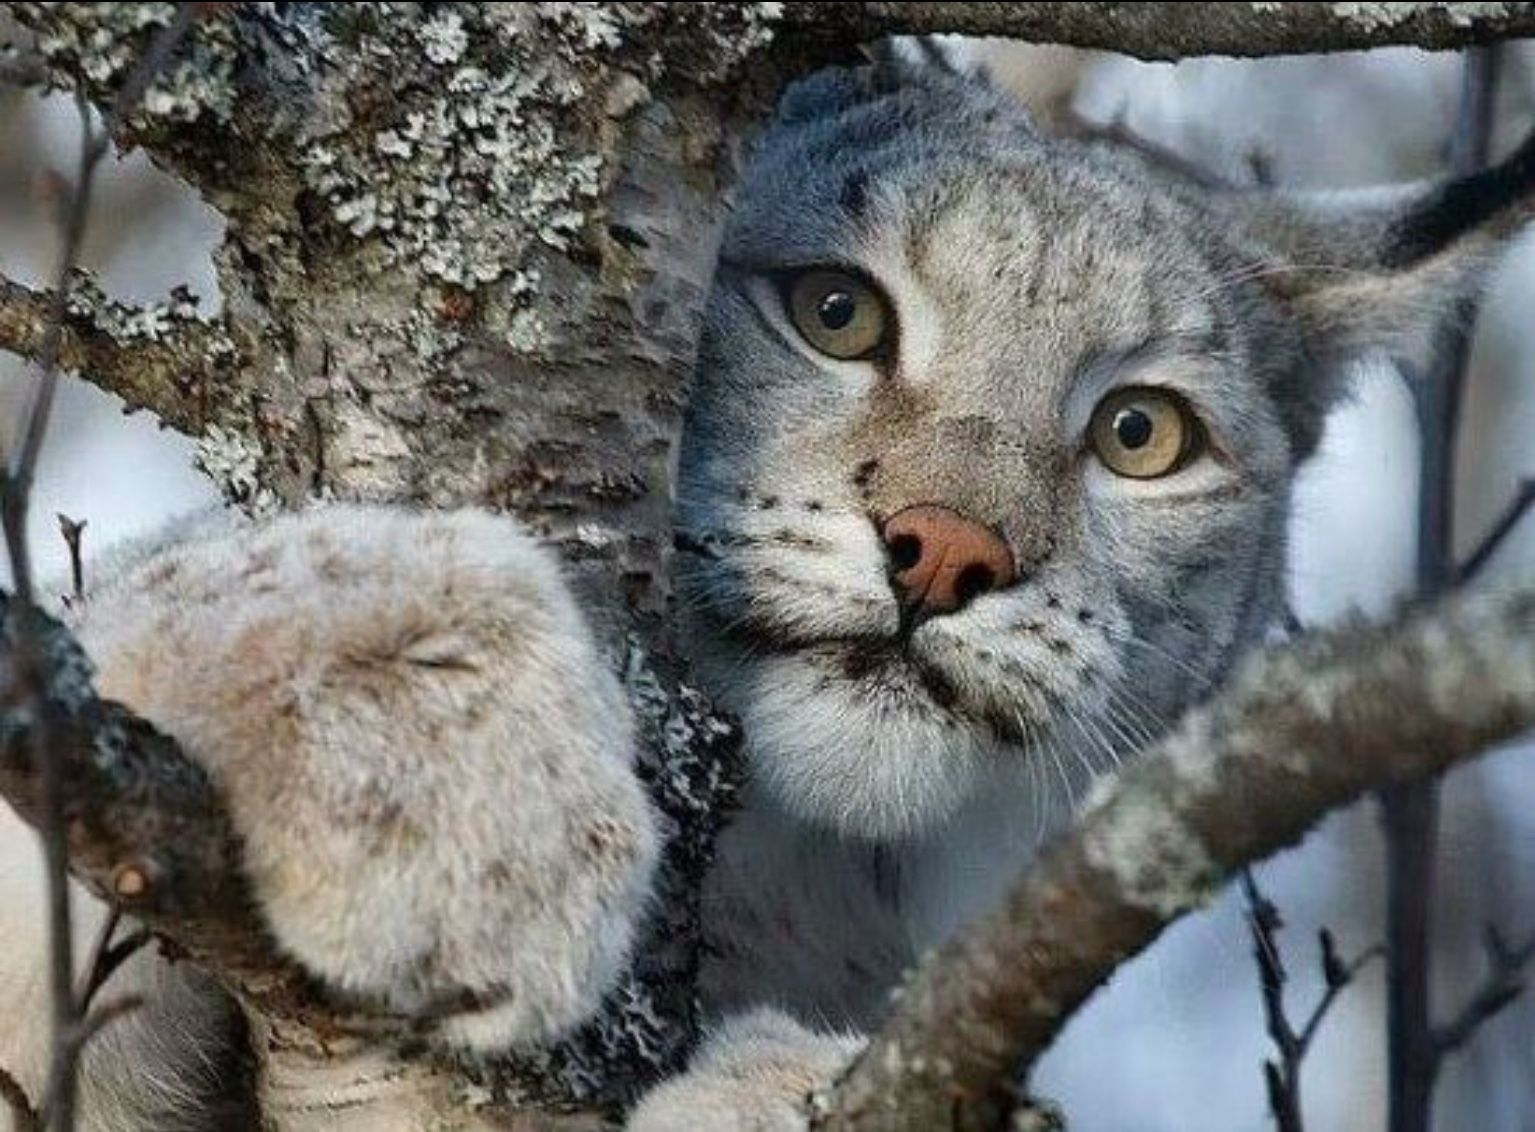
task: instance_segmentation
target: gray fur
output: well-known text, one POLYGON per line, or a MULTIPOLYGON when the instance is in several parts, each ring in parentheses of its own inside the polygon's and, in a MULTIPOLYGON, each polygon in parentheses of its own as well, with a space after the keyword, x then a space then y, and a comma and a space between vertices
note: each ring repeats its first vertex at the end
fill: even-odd
POLYGON ((1341 363, 1364 348, 1416 349, 1471 286, 1514 209, 1485 206, 1469 231, 1433 211, 1451 193, 1399 195, 1360 211, 1226 189, 1119 146, 1042 138, 1008 96, 970 79, 878 69, 822 74, 793 90, 758 153, 734 212, 708 317, 680 467, 683 545, 710 548, 683 566, 683 602, 693 649, 715 691, 744 719, 752 778, 745 812, 728 835, 710 891, 719 957, 705 977, 717 1010, 771 1001, 816 1019, 867 1021, 900 967, 988 901, 1095 775, 1132 755, 1221 679, 1281 609, 1291 484, 1342 390, 1341 363), (903 646, 878 525, 918 503, 949 506, 1003 534, 1021 566, 1022 583, 919 626, 903 646), (1211 452, 1164 480, 1124 480, 1093 459, 1083 436, 1093 406, 1115 386, 1170 385, 1196 409, 1211 452), (894 357, 885 362, 833 362, 795 333, 772 280, 809 265, 854 269, 883 288, 900 327, 894 357), (1439 232, 1440 240, 1403 256, 1401 232, 1439 232))
MULTIPOLYGON (((792 90, 741 194, 709 312, 681 461, 680 521, 693 555, 681 575, 687 626, 703 672, 746 724, 753 780, 706 893, 717 957, 703 974, 710 1007, 788 1005, 807 1023, 868 1021, 902 966, 992 897, 1096 774, 1133 754, 1224 675, 1280 608, 1290 486, 1340 391, 1339 362, 1359 349, 1420 347, 1527 207, 1532 150, 1486 178, 1351 209, 1227 191, 1106 145, 1041 139, 1016 104, 981 83, 884 69, 826 73, 792 90), (956 508, 1007 539, 1022 581, 918 627, 904 646, 876 523, 920 502, 956 508), (1125 481, 1093 461, 1082 440, 1094 404, 1120 383, 1172 385, 1201 413, 1214 453, 1162 480, 1125 481), (901 338, 890 364, 828 361, 796 337, 771 281, 776 272, 815 264, 857 268, 890 294, 901 338)), ((167 728, 217 777, 247 847, 246 866, 276 940, 333 992, 409 1013, 471 991, 439 1037, 480 1053, 547 1044, 588 1016, 622 968, 656 854, 654 822, 631 766, 631 721, 557 568, 513 522, 484 515, 331 508, 232 535, 212 529, 124 560, 88 611, 81 636, 102 667, 101 687, 167 728)), ((132 976, 152 994, 153 1040, 129 1028, 87 1058, 86 1127, 94 1131, 235 1124, 208 1100, 221 1055, 242 1079, 246 1051, 227 1000, 148 956, 132 976)), ((805 1089, 843 1064, 855 1041, 818 1038, 783 1016, 760 1013, 723 1028, 692 1076, 657 1094, 636 1119, 648 1127, 796 1127, 805 1089)), ((0 905, 0 999, 12 1015, 36 1011, 44 956, 31 888, 0 905)), ((47 1067, 42 1032, 14 1032, 0 1056, 34 1093, 47 1067)))

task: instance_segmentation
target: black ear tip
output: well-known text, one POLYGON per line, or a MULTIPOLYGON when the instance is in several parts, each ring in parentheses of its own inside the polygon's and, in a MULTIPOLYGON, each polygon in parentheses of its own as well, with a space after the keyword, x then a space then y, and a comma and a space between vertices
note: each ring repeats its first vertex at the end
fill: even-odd
POLYGON ((1461 236, 1505 217, 1506 231, 1535 216, 1535 130, 1531 131, 1508 158, 1484 170, 1446 183, 1406 213, 1393 230, 1385 256, 1387 266, 1406 266, 1440 250, 1461 236))

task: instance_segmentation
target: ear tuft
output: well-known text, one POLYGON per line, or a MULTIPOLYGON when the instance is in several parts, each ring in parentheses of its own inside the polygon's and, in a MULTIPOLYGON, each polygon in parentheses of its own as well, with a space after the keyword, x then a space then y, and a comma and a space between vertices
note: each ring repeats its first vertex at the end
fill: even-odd
POLYGON ((1506 161, 1469 176, 1443 180, 1425 188, 1334 194, 1324 197, 1251 196, 1235 206, 1267 262, 1263 284, 1299 321, 1309 354, 1317 361, 1336 362, 1379 350, 1401 359, 1422 360, 1433 347, 1449 319, 1460 317, 1465 302, 1476 297, 1497 257, 1509 241, 1535 214, 1535 138, 1533 134, 1506 161))
POLYGON ((1533 131, 1507 160, 1473 174, 1448 181, 1413 204, 1389 231, 1387 244, 1382 250, 1382 264, 1390 269, 1409 266, 1437 253, 1467 235, 1477 234, 1488 239, 1503 239, 1535 216, 1535 131, 1533 131))

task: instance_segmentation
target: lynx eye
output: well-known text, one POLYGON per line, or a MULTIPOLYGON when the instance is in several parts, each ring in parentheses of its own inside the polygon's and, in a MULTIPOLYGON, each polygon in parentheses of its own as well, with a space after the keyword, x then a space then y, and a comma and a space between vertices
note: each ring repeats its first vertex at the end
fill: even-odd
POLYGON ((785 287, 785 300, 789 315, 796 329, 813 348, 833 358, 844 360, 866 359, 882 352, 885 346, 890 321, 884 297, 873 286, 853 274, 838 271, 818 269, 804 272, 789 279, 785 287))
POLYGON ((1089 429, 1089 439, 1094 452, 1104 465, 1117 474, 1128 478, 1147 479, 1162 477, 1179 470, 1198 452, 1202 435, 1199 423, 1185 401, 1171 391, 1150 387, 1132 387, 1115 391, 1103 399, 1095 409, 1089 429))

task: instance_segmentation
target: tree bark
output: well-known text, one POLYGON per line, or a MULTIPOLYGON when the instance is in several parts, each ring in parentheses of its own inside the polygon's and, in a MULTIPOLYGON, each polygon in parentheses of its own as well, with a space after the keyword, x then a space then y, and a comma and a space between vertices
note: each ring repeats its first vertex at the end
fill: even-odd
POLYGON ((915 3, 785 4, 787 21, 810 35, 843 41, 893 35, 953 34, 1001 37, 1114 51, 1150 60, 1172 60, 1200 55, 1259 56, 1356 50, 1401 44, 1442 51, 1505 38, 1535 35, 1535 5, 1524 3, 1497 4, 1409 3, 1376 4, 1299 2, 1291 3, 915 3))
POLYGON ((1168 924, 1211 900, 1235 870, 1294 843, 1324 815, 1372 790, 1430 776, 1535 726, 1535 590, 1464 596, 1390 626, 1351 625, 1255 656, 1209 704, 1192 712, 1169 737, 1131 764, 1040 857, 996 909, 937 953, 904 983, 890 1017, 829 1101, 821 1132, 1001 1132, 1018 1100, 1014 1087, 1079 1006, 1118 966, 1153 942, 1168 924))
MULTIPOLYGON (((219 5, 117 136, 202 193, 228 224, 216 257, 222 308, 204 315, 182 294, 159 306, 128 310, 84 285, 73 290, 63 358, 85 376, 198 440, 200 462, 232 502, 258 512, 320 495, 446 506, 472 502, 515 512, 563 550, 645 723, 644 770, 671 829, 656 916, 632 981, 605 1016, 540 1067, 514 1066, 471 1104, 453 1068, 411 1062, 409 1101, 391 1092, 380 1105, 411 1103, 470 1128, 515 1093, 524 1112, 574 1106, 598 1117, 677 1064, 691 1040, 698 882, 729 795, 731 730, 689 686, 666 627, 672 462, 714 254, 741 151, 785 80, 819 63, 853 57, 858 41, 890 33, 967 32, 1116 48, 1149 57, 1341 49, 1410 41, 1439 48, 1535 31, 1535 5, 667 4, 219 5)), ((255 933, 218 801, 170 744, 119 718, 134 740, 117 751, 134 773, 95 779, 73 866, 101 890, 173 828, 183 856, 155 864, 155 900, 186 889, 188 904, 134 910, 228 981, 252 1010, 273 1081, 341 1070, 363 1080, 371 1054, 332 1040, 355 1023, 314 998, 255 933)), ((106 100, 175 4, 6 4, 33 36, 29 65, 7 68, 106 100)), ((0 279, 0 348, 32 355, 47 297, 0 279)), ((104 716, 96 715, 75 750, 99 752, 104 716)), ((0 792, 25 810, 26 783, 0 778, 0 792)))

